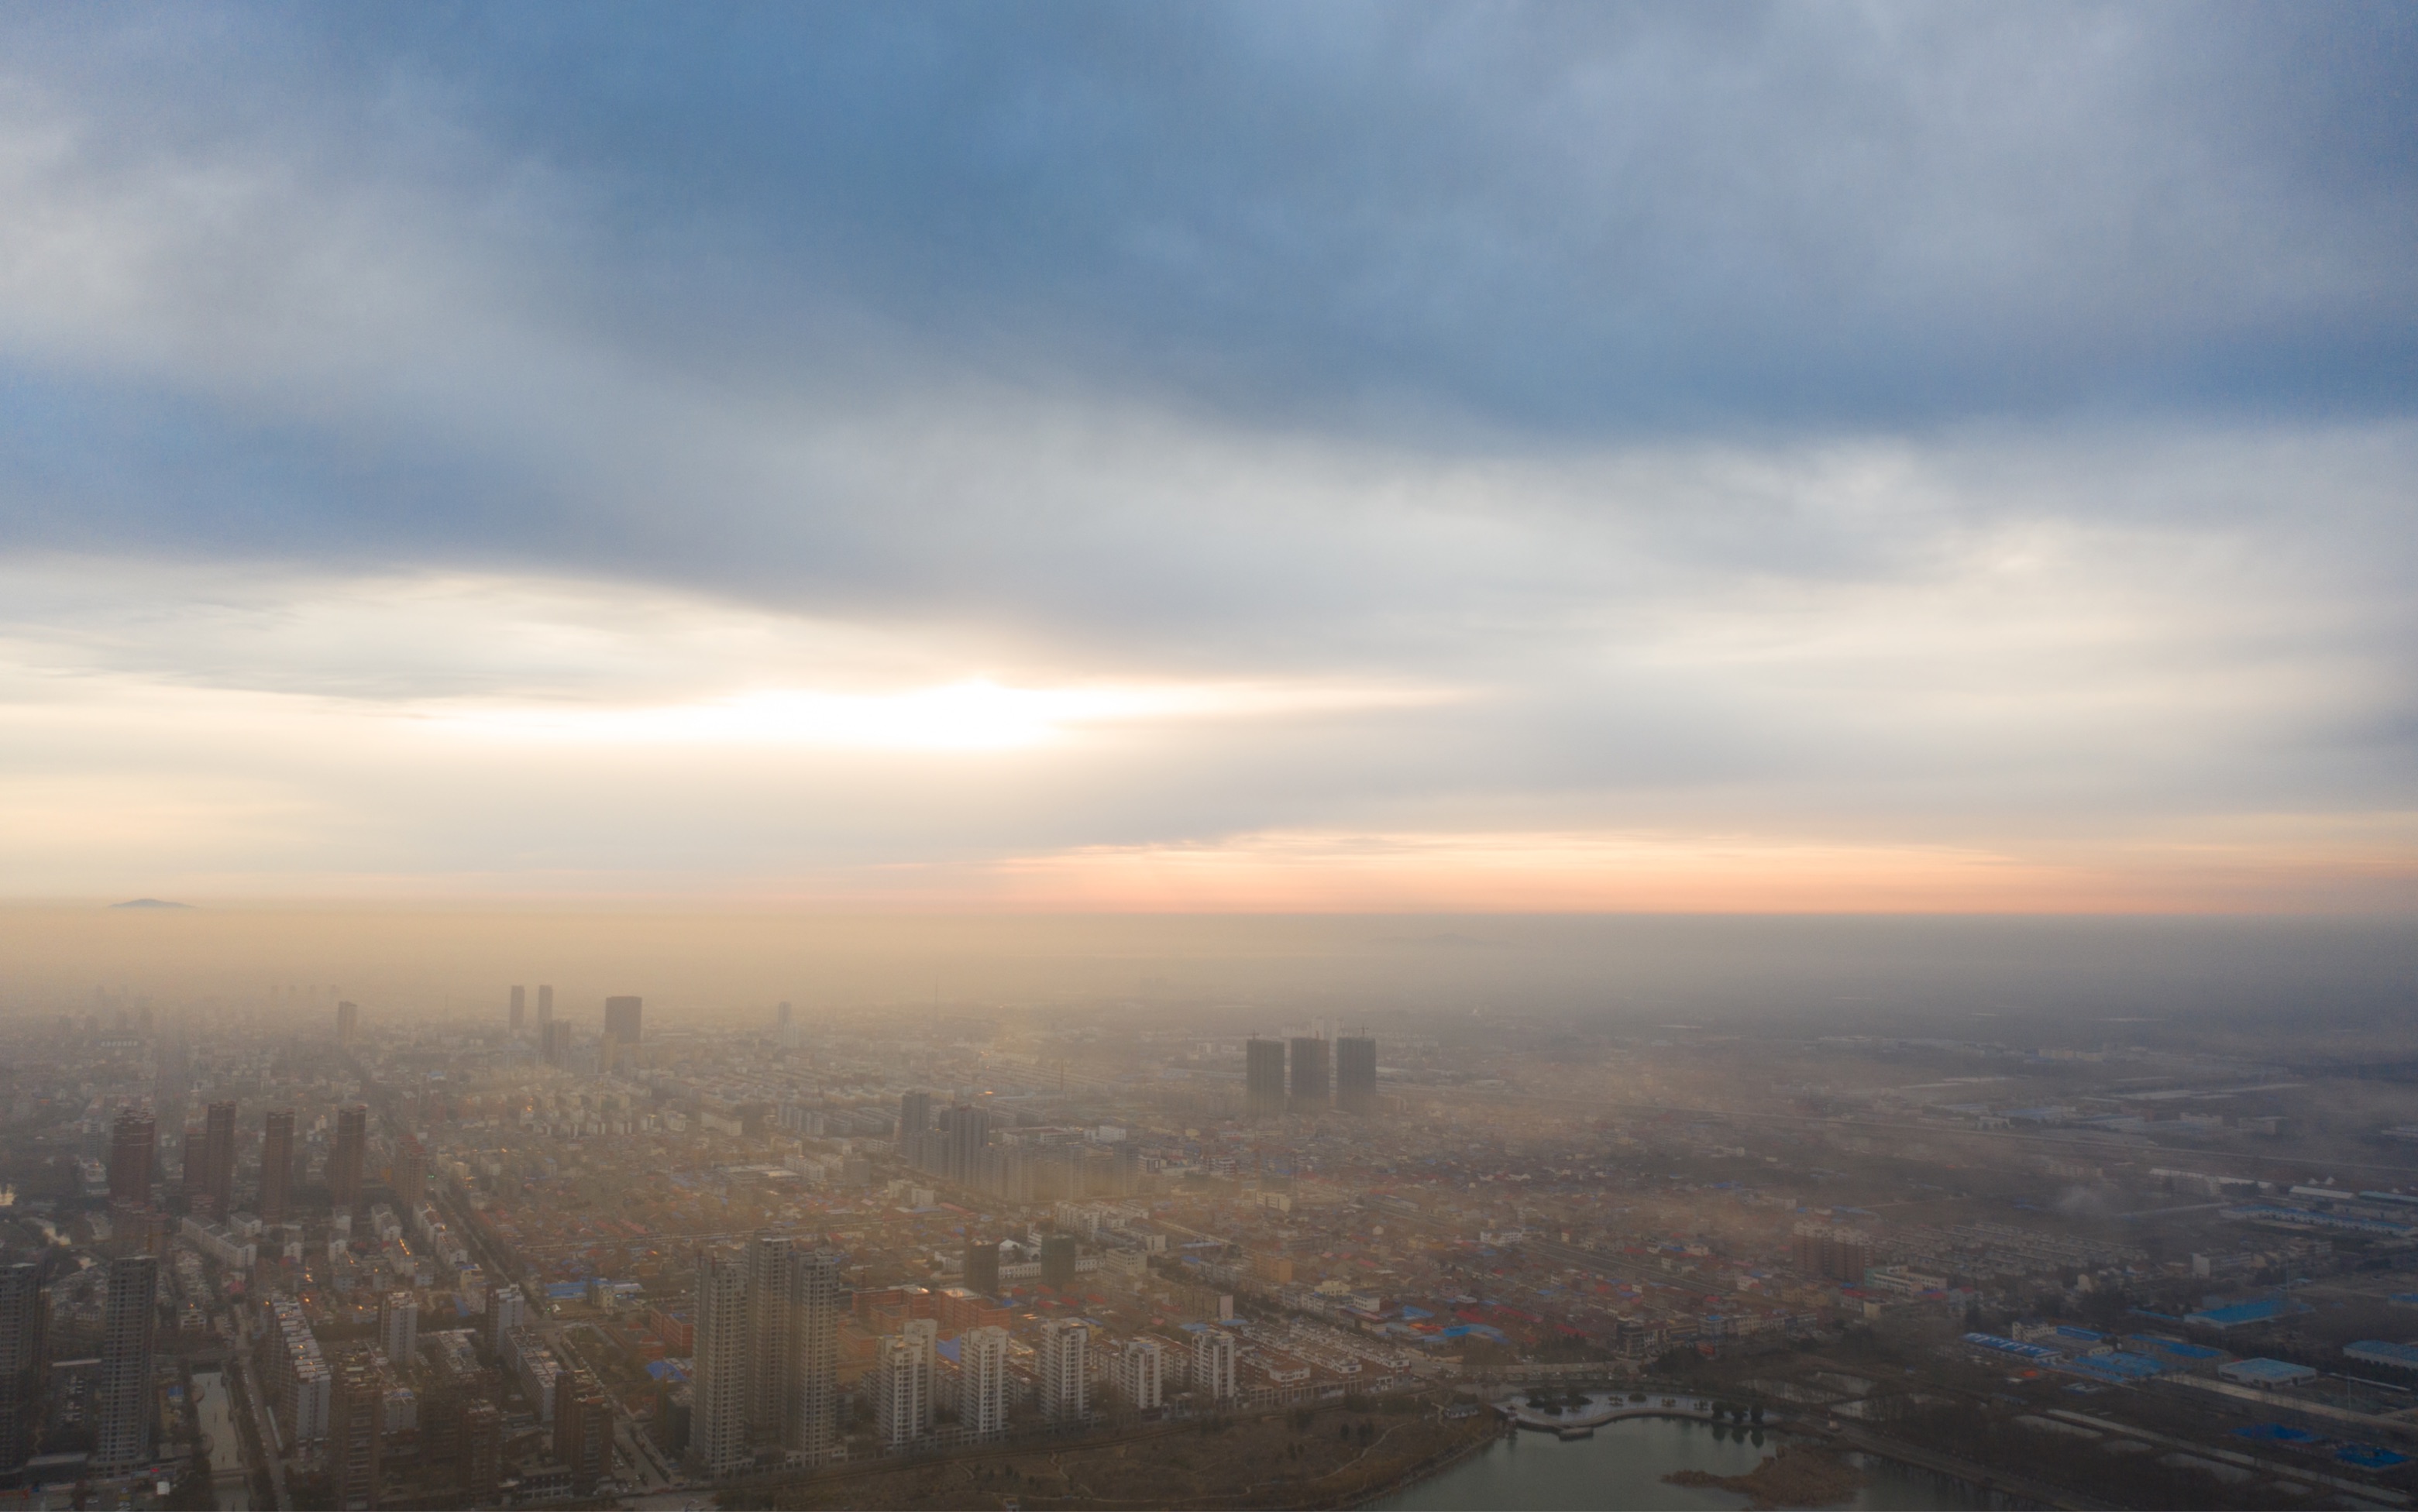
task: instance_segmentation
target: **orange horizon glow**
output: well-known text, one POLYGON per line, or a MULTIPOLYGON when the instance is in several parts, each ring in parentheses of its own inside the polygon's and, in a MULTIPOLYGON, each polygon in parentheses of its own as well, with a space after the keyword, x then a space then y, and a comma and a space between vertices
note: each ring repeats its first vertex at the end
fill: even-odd
POLYGON ((2227 915, 2418 912, 2418 848, 2392 844, 2146 844, 2073 859, 2047 859, 1975 848, 1802 843, 1745 837, 1687 838, 1625 834, 1271 832, 1200 844, 1085 848, 1001 860, 873 865, 739 882, 719 877, 685 892, 596 878, 354 877, 331 878, 306 901, 257 878, 220 878, 183 898, 222 907, 626 909, 1003 913, 1158 914, 2227 915))

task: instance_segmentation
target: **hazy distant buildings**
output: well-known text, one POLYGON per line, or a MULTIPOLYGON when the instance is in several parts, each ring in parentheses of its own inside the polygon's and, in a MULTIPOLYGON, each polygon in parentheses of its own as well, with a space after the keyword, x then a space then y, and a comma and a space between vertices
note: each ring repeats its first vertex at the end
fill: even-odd
POLYGON ((205 1129, 188 1126, 183 1132, 179 1166, 179 1188, 189 1210, 201 1206, 206 1200, 207 1175, 207 1134, 205 1129))
POLYGON ((984 1179, 984 1157, 989 1142, 989 1115, 986 1108, 962 1104, 949 1109, 941 1175, 948 1180, 964 1184, 979 1184, 984 1179))
POLYGON ((269 1111, 266 1114, 261 1156, 261 1171, 256 1214, 268 1226, 284 1223, 288 1214, 295 1156, 295 1113, 289 1109, 269 1111))
POLYGON ((147 1254, 118 1255, 108 1262, 100 1364, 93 1408, 96 1465, 114 1472, 132 1468, 149 1459, 152 1445, 151 1384, 154 1349, 158 1260, 147 1254))
POLYGON ((931 1125, 931 1095, 927 1091, 909 1091, 901 1095, 897 1140, 902 1151, 908 1148, 907 1141, 926 1132, 931 1125))
POLYGON ((40 1422, 43 1354, 49 1308, 42 1282, 42 1267, 36 1261, 0 1264, 0 1477, 15 1474, 35 1453, 40 1422))
POLYGON ((1335 1041, 1336 1103, 1339 1110, 1365 1117, 1377 1111, 1377 1041, 1368 1036, 1344 1036, 1335 1041))
POLYGON ((357 1003, 347 1000, 337 1003, 337 1039, 340 1046, 349 1048, 358 1042, 360 1028, 360 1010, 357 1003))
POLYGON ((359 1213, 364 1205, 364 1182, 367 1150, 366 1107, 358 1104, 338 1108, 336 1134, 327 1170, 332 1209, 339 1214, 359 1213))
POLYGON ((624 1049, 634 1048, 640 1043, 643 999, 637 996, 612 996, 604 1000, 604 1032, 616 1035, 624 1049))
POLYGON ((120 1113, 113 1124, 108 1175, 111 1204, 127 1210, 149 1205, 155 1155, 156 1125, 151 1115, 130 1108, 120 1113))
POLYGON ((526 1022, 527 996, 526 985, 516 985, 510 987, 508 1032, 515 1041, 523 1036, 526 1022))
POLYGON ((642 1007, 642 999, 635 996, 615 996, 605 999, 603 1041, 599 1070, 609 1075, 636 1049, 640 1040, 642 1007))
POLYGON ((1327 1040, 1312 1036, 1293 1038, 1290 1043, 1291 1058, 1289 1106, 1294 1112, 1320 1112, 1330 1107, 1332 1091, 1327 1040))
POLYGON ((1254 1119, 1280 1116, 1286 1109, 1286 1047, 1282 1041, 1253 1038, 1246 1043, 1246 1102, 1247 1114, 1254 1119))
POLYGON ((553 1009, 554 990, 551 985, 540 985, 537 989, 536 1024, 541 1031, 553 1021, 553 1009))
POLYGON ((1792 1234, 1792 1257, 1797 1270, 1805 1276, 1860 1283, 1872 1261, 1869 1239, 1857 1230, 1815 1225, 1799 1225, 1792 1234))

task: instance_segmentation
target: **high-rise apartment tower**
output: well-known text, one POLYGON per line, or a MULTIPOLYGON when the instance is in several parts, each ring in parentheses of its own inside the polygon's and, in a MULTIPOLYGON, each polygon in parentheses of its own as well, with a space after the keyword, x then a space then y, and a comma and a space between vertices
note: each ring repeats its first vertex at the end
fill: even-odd
POLYGON ((222 1219, 232 1212, 237 1106, 232 1099, 210 1103, 206 1109, 203 1193, 212 1215, 222 1219))
POLYGON ((1368 1036, 1345 1036, 1334 1041, 1337 1107, 1344 1112, 1367 1117, 1377 1110, 1377 1041, 1368 1036))
POLYGON ((687 1453, 701 1473, 710 1477, 737 1474, 749 1463, 747 1430, 749 1345, 747 1319, 747 1262, 741 1251, 714 1246, 698 1254, 693 1314, 695 1359, 692 1425, 687 1453))
POLYGON ((130 1108, 120 1113, 113 1124, 110 1161, 108 1170, 111 1203, 119 1208, 140 1208, 149 1205, 155 1152, 156 1125, 151 1115, 130 1108))
POLYGON ((1089 1329, 1078 1320, 1060 1318, 1047 1321, 1036 1345, 1039 1403, 1046 1416, 1053 1420, 1079 1419, 1090 1414, 1087 1374, 1089 1329))
POLYGON ((366 1107, 360 1104, 338 1108, 336 1136, 327 1169, 332 1208, 339 1214, 358 1213, 364 1205, 364 1182, 367 1152, 366 1107))
POLYGON ((642 998, 635 996, 613 996, 604 1000, 604 1031, 617 1036, 620 1046, 625 1052, 635 1049, 641 1040, 642 998))
POLYGON ((1252 1038, 1246 1045, 1246 1091, 1247 1111, 1253 1119, 1280 1116, 1286 1108, 1286 1047, 1282 1041, 1252 1038))
POLYGON ((1291 1063, 1288 1103, 1292 1110, 1297 1112, 1317 1112, 1325 1110, 1331 1103, 1331 1084, 1328 1041, 1315 1037, 1296 1037, 1290 1041, 1291 1063))
POLYGON ((40 1418, 48 1306, 40 1262, 19 1261, 0 1265, 0 1476, 14 1475, 35 1453, 40 1418))
POLYGON ((151 1396, 158 1260, 148 1254, 124 1254, 108 1261, 100 1364, 93 1416, 96 1437, 95 1464, 109 1471, 123 1471, 142 1464, 150 1458, 152 1445, 151 1396))
POLYGON ((959 1337, 958 1425, 961 1431, 977 1436, 991 1436, 1004 1430, 1006 1414, 1006 1368, 1009 1336, 1006 1330, 992 1324, 967 1329, 959 1337))
POLYGON ((258 1216, 267 1224, 281 1224, 287 1218, 295 1156, 295 1113, 290 1109, 269 1111, 265 1118, 261 1159, 261 1173, 256 1208, 258 1216))

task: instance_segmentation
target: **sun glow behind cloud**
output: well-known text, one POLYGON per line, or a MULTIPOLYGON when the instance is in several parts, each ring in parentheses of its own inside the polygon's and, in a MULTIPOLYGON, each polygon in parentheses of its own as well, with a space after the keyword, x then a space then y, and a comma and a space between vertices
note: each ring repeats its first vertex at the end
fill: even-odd
POLYGON ((1450 695, 1433 691, 1235 684, 1099 685, 1055 688, 1008 686, 984 677, 946 684, 883 693, 846 693, 803 689, 761 689, 705 700, 655 707, 592 709, 474 707, 416 715, 439 731, 497 742, 640 746, 789 746, 867 751, 974 752, 1021 749, 1061 741, 1086 727, 1359 710, 1440 702, 1450 695))

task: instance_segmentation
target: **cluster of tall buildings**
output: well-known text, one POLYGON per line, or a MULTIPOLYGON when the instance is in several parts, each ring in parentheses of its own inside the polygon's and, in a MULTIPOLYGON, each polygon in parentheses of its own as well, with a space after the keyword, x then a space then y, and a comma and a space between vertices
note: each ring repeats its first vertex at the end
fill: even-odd
POLYGON ((1860 1283, 1873 1260, 1871 1241, 1862 1231, 1836 1226, 1805 1224, 1797 1226, 1792 1234, 1792 1260, 1799 1274, 1833 1280, 1860 1283))
MULTIPOLYGON (((223 1100, 207 1105, 204 1126, 185 1132, 181 1193, 189 1213, 206 1220, 223 1220, 235 1211, 235 1178, 238 1162, 237 1104, 223 1100)), ((106 1170, 112 1206, 135 1212, 153 1207, 157 1167, 157 1128, 152 1114, 129 1107, 114 1120, 106 1170)), ((271 1109, 265 1115, 254 1210, 265 1224, 284 1223, 291 1208, 296 1159, 296 1115, 291 1109, 271 1109)), ((356 1106, 338 1110, 337 1137, 328 1173, 331 1194, 340 1212, 360 1209, 367 1153, 366 1107, 356 1106)))
MULTIPOLYGON (((508 1030, 513 1039, 534 1038, 540 1061, 552 1066, 570 1067, 574 1050, 574 1025, 555 1016, 555 996, 552 985, 537 985, 533 1025, 528 1018, 529 999, 528 986, 515 985, 509 988, 508 1030)), ((636 996, 618 995, 604 999, 603 1035, 596 1070, 608 1075, 623 1064, 642 1038, 643 999, 636 996)))
POLYGON ((1036 1136, 1065 1135, 1068 1131, 998 1129, 988 1109, 967 1103, 937 1107, 930 1092, 912 1090, 901 1095, 897 1127, 897 1152, 911 1168, 943 1182, 975 1189, 1006 1201, 1018 1203, 1128 1194, 1136 1188, 1140 1173, 1138 1152, 1128 1146, 1101 1147, 1071 1137, 1042 1143, 1036 1136))
POLYGON ((1246 1106, 1250 1118, 1270 1118, 1289 1113, 1319 1113, 1332 1108, 1363 1116, 1378 1111, 1376 1040, 1366 1036, 1342 1036, 1332 1041, 1316 1034, 1283 1040, 1253 1038, 1246 1043, 1246 1106))
POLYGON ((730 1474, 751 1464, 758 1447, 773 1447, 813 1461, 828 1457, 837 1442, 836 1364, 842 1305, 841 1275, 834 1256, 783 1236, 760 1233, 743 1247, 715 1247, 699 1253, 694 1310, 695 1367, 688 1453, 703 1474, 730 1474))
MULTIPOLYGON (((159 1260, 147 1252, 116 1255, 105 1263, 101 1341, 97 1373, 87 1405, 95 1469, 117 1474, 145 1464, 154 1457, 156 1429, 152 1389, 159 1290, 159 1260)), ((0 1475, 23 1468, 38 1445, 49 1310, 46 1260, 0 1263, 0 1475)))

